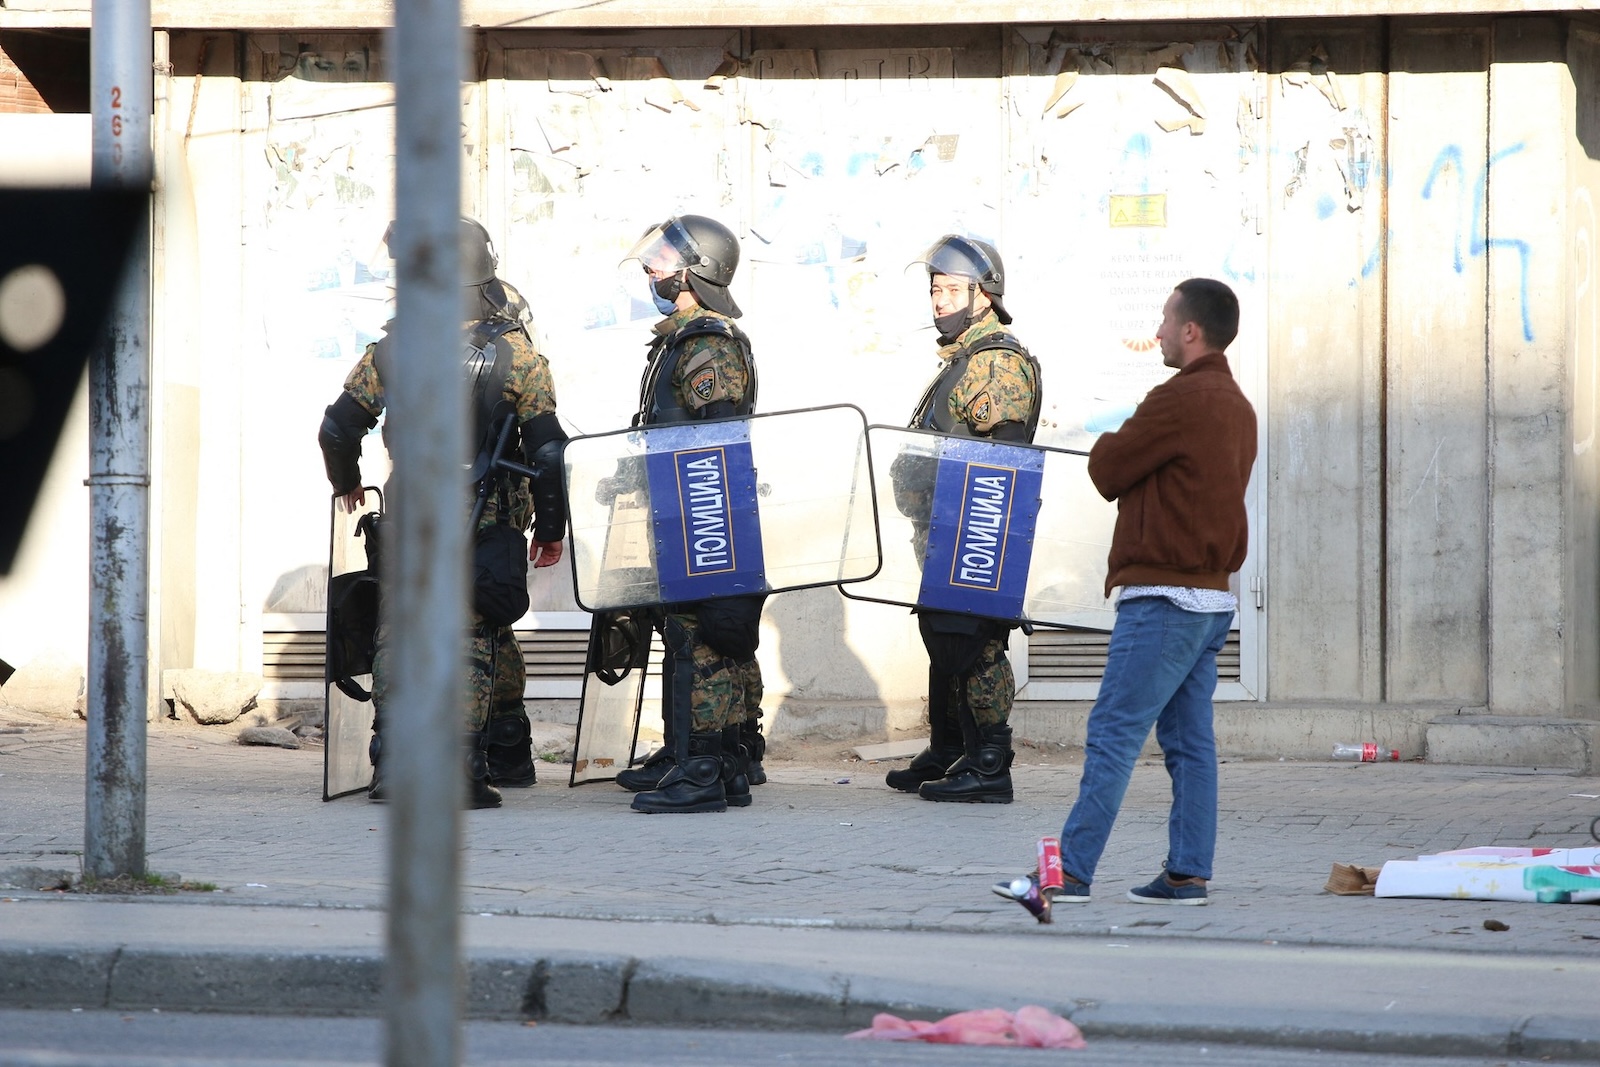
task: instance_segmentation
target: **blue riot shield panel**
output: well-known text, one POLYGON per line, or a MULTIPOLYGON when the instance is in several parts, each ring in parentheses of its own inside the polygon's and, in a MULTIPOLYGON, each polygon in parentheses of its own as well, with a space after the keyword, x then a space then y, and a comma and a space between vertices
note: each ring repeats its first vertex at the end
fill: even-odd
POLYGON ((325 630, 324 801, 367 790, 373 773, 368 754, 374 716, 371 694, 378 607, 376 563, 379 519, 382 513, 382 491, 375 486, 366 486, 366 503, 353 514, 339 511, 337 496, 331 500, 329 574, 325 630))
POLYGON ((867 580, 881 564, 864 415, 854 406, 843 405, 725 420, 648 427, 570 439, 564 450, 576 599, 585 610, 598 611, 695 601, 867 580))
POLYGON ((1115 505, 1102 499, 1089 480, 1084 453, 875 425, 867 431, 875 470, 883 566, 871 580, 840 589, 855 598, 1039 625, 1109 631, 1115 612, 1103 593, 1106 560, 1116 515, 1115 505))

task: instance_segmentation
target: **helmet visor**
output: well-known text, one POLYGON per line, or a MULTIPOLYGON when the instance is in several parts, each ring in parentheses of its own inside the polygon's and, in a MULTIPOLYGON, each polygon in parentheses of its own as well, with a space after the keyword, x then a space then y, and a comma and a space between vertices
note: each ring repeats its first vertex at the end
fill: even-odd
POLYGON ((622 264, 637 259, 645 269, 665 274, 671 274, 700 265, 703 258, 693 238, 677 219, 672 218, 648 231, 623 258, 622 264))
POLYGON ((928 248, 922 255, 911 262, 908 267, 920 265, 926 268, 928 274, 967 277, 978 283, 989 281, 999 275, 999 268, 990 257, 977 243, 958 235, 950 234, 941 238, 928 248))

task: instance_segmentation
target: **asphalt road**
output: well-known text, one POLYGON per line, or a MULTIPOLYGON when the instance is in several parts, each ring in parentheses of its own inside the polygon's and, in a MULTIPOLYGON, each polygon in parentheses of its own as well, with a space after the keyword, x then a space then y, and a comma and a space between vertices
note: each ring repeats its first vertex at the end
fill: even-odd
MULTIPOLYGON (((1520 1067, 1549 1061, 1369 1054, 1269 1047, 1094 1040, 1083 1050, 1048 1050, 849 1041, 840 1036, 759 1031, 473 1023, 466 1026, 464 1063, 472 1067, 742 1067, 758 1064, 812 1067, 1025 1067, 1060 1064, 1075 1067, 1151 1067, 1162 1063, 1225 1067, 1520 1067)), ((0 1067, 367 1067, 381 1062, 381 1025, 374 1020, 156 1013, 0 1011, 0 1067)))

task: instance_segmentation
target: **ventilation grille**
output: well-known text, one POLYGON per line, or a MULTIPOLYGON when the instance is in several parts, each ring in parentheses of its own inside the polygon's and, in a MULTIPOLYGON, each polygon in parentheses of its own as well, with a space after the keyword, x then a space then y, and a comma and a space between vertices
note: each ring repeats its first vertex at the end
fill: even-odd
POLYGON ((325 633, 320 631, 268 631, 263 634, 263 678, 268 681, 322 681, 324 673, 325 651, 325 633))
MULTIPOLYGON (((1104 672, 1110 635, 1105 633, 1070 631, 1040 627, 1028 640, 1028 682, 1100 682, 1104 672)), ((1238 682, 1240 673, 1240 646, 1238 630, 1230 631, 1226 644, 1217 656, 1218 682, 1238 682)))
POLYGON ((526 664, 528 680, 561 680, 580 681, 583 675, 589 636, 589 630, 514 630, 526 664))
MULTIPOLYGON (((1104 672, 1109 634, 1040 628, 1028 640, 1028 673, 1030 682, 1099 682, 1104 672)), ((589 637, 587 630, 540 629, 515 631, 531 680, 580 681, 589 637)), ((316 681, 322 679, 326 640, 322 631, 269 631, 263 634, 263 678, 278 681, 316 681)), ((1240 659, 1238 631, 1232 631, 1217 661, 1219 682, 1238 682, 1240 659)), ((651 656, 650 674, 659 673, 659 638, 651 656)))
MULTIPOLYGON (((527 666, 529 681, 578 681, 582 678, 588 638, 588 630, 541 629, 514 631, 527 666)), ((320 681, 324 675, 325 637, 323 630, 311 631, 268 631, 263 634, 263 678, 269 681, 320 681)))

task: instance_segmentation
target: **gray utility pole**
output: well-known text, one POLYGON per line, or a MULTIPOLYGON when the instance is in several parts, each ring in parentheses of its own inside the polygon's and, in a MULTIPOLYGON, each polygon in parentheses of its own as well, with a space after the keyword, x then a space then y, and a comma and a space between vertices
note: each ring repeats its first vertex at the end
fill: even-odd
MULTIPOLYGON (((146 734, 148 710, 148 612, 150 459, 149 307, 150 253, 147 215, 131 242, 127 265, 102 336, 89 360, 91 574, 87 690, 87 750, 84 873, 97 879, 146 873, 146 734)), ((153 105, 152 38, 149 0, 93 0, 91 19, 92 190, 141 189, 148 198, 152 176, 151 117, 153 105)))
POLYGON ((396 223, 390 246, 397 270, 394 382, 385 382, 393 466, 390 482, 394 536, 385 544, 385 616, 391 684, 384 715, 384 774, 391 784, 386 989, 385 1062, 391 1067, 456 1067, 461 1055, 460 876, 461 810, 465 792, 463 727, 467 619, 466 400, 461 365, 461 82, 465 70, 459 0, 396 0, 393 57, 396 109, 396 223))

